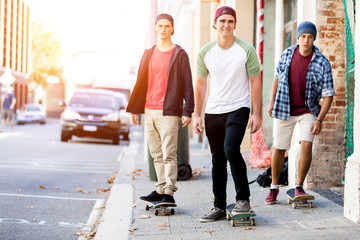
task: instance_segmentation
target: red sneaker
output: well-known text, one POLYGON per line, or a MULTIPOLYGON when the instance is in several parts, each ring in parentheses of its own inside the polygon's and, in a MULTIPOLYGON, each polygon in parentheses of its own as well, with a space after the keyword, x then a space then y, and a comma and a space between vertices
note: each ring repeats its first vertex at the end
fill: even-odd
POLYGON ((277 200, 276 199, 279 192, 279 189, 270 189, 270 190, 265 200, 265 203, 269 205, 276 204, 277 200))
POLYGON ((298 196, 304 195, 308 195, 307 194, 301 186, 300 187, 296 187, 295 190, 295 194, 296 198, 298 196))

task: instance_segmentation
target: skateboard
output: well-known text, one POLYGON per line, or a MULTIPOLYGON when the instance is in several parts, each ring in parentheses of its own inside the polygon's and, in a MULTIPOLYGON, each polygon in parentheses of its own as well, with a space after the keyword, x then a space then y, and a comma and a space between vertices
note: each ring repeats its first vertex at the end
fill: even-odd
POLYGON ((174 215, 175 211, 175 210, 172 208, 178 206, 174 203, 166 203, 159 201, 144 201, 148 204, 145 206, 145 210, 148 211, 151 209, 154 209, 154 214, 157 215, 161 214, 164 215, 174 215), (168 208, 171 207, 171 209, 168 208))
POLYGON ((314 203, 309 201, 309 200, 313 200, 316 198, 313 196, 308 194, 300 196, 295 197, 295 190, 294 188, 287 190, 286 194, 288 197, 288 204, 292 204, 292 208, 295 209, 299 206, 305 206, 311 208, 315 207, 314 206, 314 203))
POLYGON ((233 209, 235 206, 235 204, 231 204, 227 206, 226 211, 226 216, 227 220, 230 220, 230 225, 233 227, 242 225, 246 225, 250 224, 250 225, 254 226, 256 225, 256 221, 253 217, 257 216, 256 215, 254 211, 246 212, 237 214, 233 214, 231 213, 233 209))

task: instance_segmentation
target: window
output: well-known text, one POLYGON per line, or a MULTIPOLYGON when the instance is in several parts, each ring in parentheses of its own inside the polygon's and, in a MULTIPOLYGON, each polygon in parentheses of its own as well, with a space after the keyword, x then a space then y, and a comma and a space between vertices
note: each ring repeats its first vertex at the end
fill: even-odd
POLYGON ((297 44, 296 34, 297 24, 297 14, 296 16, 297 10, 297 0, 284 0, 284 22, 285 20, 284 27, 284 49, 297 44))

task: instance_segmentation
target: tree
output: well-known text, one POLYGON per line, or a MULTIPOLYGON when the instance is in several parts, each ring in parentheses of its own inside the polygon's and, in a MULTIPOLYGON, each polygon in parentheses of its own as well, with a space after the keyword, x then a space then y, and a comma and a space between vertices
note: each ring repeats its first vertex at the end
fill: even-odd
POLYGON ((56 39, 53 33, 46 31, 43 27, 41 23, 34 22, 32 25, 32 64, 31 76, 30 81, 34 82, 40 85, 45 86, 47 85, 47 77, 52 76, 59 78, 61 83, 63 81, 62 77, 63 71, 63 67, 61 64, 61 58, 63 54, 61 46, 61 41, 56 39))

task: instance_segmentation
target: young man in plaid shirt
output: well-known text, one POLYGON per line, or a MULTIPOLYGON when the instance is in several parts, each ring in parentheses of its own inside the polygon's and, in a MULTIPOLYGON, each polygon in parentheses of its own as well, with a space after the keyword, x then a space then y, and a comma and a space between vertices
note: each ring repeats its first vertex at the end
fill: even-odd
POLYGON ((301 151, 298 166, 298 171, 297 184, 295 190, 295 195, 297 196, 306 194, 302 186, 311 164, 312 158, 312 148, 314 137, 320 133, 324 119, 331 105, 335 91, 333 85, 333 80, 331 70, 331 66, 328 60, 319 50, 314 44, 317 32, 316 27, 313 23, 306 21, 298 25, 297 32, 298 45, 290 47, 283 52, 280 60, 277 66, 272 91, 270 102, 267 110, 270 116, 274 118, 273 134, 274 138, 273 144, 274 150, 272 161, 272 184, 269 192, 265 200, 266 204, 275 204, 277 196, 279 192, 278 185, 278 181, 284 162, 285 151, 289 149, 294 128, 296 123, 299 123, 300 129, 300 137, 301 151), (323 98, 321 105, 319 99, 323 98))

